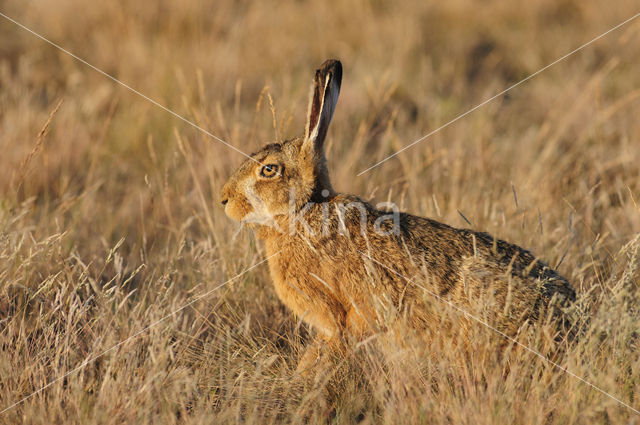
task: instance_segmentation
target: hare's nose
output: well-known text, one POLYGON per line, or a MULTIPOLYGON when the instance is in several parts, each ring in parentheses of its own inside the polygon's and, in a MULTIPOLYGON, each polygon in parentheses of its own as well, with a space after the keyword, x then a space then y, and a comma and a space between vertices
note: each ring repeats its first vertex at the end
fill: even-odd
POLYGON ((224 185, 221 191, 221 203, 224 207, 227 204, 230 196, 229 184, 228 183, 224 185))

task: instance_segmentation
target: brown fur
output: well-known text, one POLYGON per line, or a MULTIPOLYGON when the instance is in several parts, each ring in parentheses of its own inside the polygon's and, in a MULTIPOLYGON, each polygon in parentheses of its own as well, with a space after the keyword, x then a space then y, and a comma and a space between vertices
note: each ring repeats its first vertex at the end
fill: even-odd
MULTIPOLYGON (((486 311, 481 318, 501 332, 513 336, 523 323, 561 314, 561 306, 575 299, 575 292, 568 281, 524 249, 486 234, 465 229, 457 229, 430 219, 400 213, 398 233, 382 236, 374 231, 376 220, 388 214, 352 195, 335 193, 330 183, 322 144, 337 100, 342 72, 340 62, 329 60, 317 71, 312 89, 307 126, 303 137, 268 145, 244 162, 223 187, 222 197, 228 216, 241 222, 253 216, 263 219, 259 211, 268 211, 269 221, 250 224, 265 244, 268 256, 280 252, 268 261, 276 291, 282 302, 318 332, 318 344, 337 346, 345 336, 362 338, 376 331, 387 329, 397 320, 414 329, 428 329, 439 321, 428 304, 436 297, 441 297, 463 310, 468 310, 471 300, 481 297, 486 300, 486 311), (289 196, 291 187, 295 190, 294 212, 301 214, 309 226, 294 221, 295 229, 290 229, 289 196), (278 164, 279 174, 266 179, 259 173, 266 164, 278 164), (366 212, 365 232, 360 227, 361 212, 356 208, 340 208, 351 203, 359 203, 366 212)), ((305 367, 316 358, 319 349, 317 345, 310 349, 300 363, 305 367)), ((392 224, 388 219, 381 228, 388 230, 392 224)))

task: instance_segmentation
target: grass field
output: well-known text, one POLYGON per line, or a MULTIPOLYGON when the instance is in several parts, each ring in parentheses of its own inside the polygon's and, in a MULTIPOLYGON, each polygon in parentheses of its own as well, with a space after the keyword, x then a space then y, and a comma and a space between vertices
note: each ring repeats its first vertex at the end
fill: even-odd
MULTIPOLYGON (((634 20, 362 176, 357 173, 639 12, 637 1, 543 0, 528 3, 472 0, 390 2, 358 0, 319 2, 182 1, 85 3, 78 0, 28 2, 0 0, 0 11, 243 151, 252 153, 265 142, 298 135, 303 129, 312 73, 325 58, 338 57, 345 67, 341 96, 328 138, 328 158, 334 188, 379 202, 393 200, 405 211, 488 232, 532 250, 569 278, 578 293, 577 313, 591 324, 585 334, 560 360, 562 366, 621 401, 612 398, 521 348, 498 357, 499 335, 480 325, 474 332, 470 354, 447 338, 390 346, 363 344, 338 364, 325 382, 303 386, 291 375, 313 332, 291 315, 274 294, 266 263, 242 273, 265 258, 260 242, 224 215, 218 194, 227 177, 243 161, 243 156, 0 16, 0 411, 0 423, 347 423, 464 423, 471 424, 640 423, 640 394, 640 303, 640 18, 634 20), (55 380, 53 384, 24 401, 19 401, 55 380)), ((457 313, 442 305, 443 317, 457 313)), ((524 342, 535 344, 535 332, 524 342)))

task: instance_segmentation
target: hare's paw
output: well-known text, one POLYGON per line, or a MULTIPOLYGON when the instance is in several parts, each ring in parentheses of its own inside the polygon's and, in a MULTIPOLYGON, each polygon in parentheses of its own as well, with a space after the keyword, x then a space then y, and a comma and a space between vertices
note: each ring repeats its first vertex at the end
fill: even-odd
POLYGON ((312 377, 315 370, 320 363, 321 353, 321 344, 315 343, 308 347, 300 359, 297 366, 296 371, 296 375, 304 377, 312 377))
POLYGON ((306 350, 300 360, 296 369, 296 375, 306 378, 310 378, 317 382, 323 379, 325 375, 329 372, 336 359, 343 353, 344 347, 342 340, 338 337, 333 337, 327 340, 324 336, 319 336, 306 350))

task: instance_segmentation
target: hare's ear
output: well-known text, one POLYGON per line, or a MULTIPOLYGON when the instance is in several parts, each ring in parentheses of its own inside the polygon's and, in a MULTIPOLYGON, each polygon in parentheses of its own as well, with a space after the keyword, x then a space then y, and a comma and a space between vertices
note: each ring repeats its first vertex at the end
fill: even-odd
POLYGON ((307 152, 315 154, 313 156, 321 155, 323 151, 323 145, 331 119, 333 115, 340 91, 342 75, 342 66, 339 60, 330 59, 324 62, 321 67, 317 70, 314 78, 308 111, 308 116, 303 147, 307 152))

